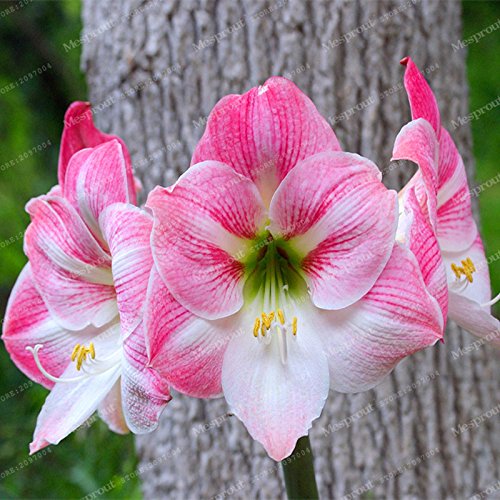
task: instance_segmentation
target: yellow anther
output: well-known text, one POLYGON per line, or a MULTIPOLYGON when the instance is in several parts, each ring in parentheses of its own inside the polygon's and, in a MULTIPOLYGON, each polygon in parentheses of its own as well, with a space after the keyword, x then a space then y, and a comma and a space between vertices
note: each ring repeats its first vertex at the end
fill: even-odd
MULTIPOLYGON (((273 312, 272 311, 269 315, 269 320, 270 324, 274 319, 275 317, 275 313, 273 312)), ((269 326, 268 329, 270 326, 269 324, 269 326)))
POLYGON ((452 271, 453 271, 457 278, 458 279, 460 279, 461 275, 461 268, 454 263, 452 263, 451 266, 452 271))
POLYGON ((292 322, 292 332, 295 337, 297 334, 297 317, 293 317, 292 322))
POLYGON ((268 329, 270 328, 272 319, 271 320, 271 315, 268 316, 267 314, 263 312, 262 315, 262 322, 266 329, 268 329))
POLYGON ((451 264, 451 268, 457 278, 459 280, 463 274, 466 278, 471 284, 473 281, 473 274, 476 270, 475 266, 472 260, 468 256, 466 259, 461 261, 461 267, 454 263, 451 264))
POLYGON ((79 352, 77 360, 77 368, 78 372, 80 370, 83 363, 83 362, 86 358, 87 351, 85 347, 82 346, 82 347, 79 352))
POLYGON ((261 328, 261 333, 264 338, 266 335, 266 327, 264 323, 262 323, 261 328))
POLYGON ((83 345, 79 344, 75 345, 71 355, 71 361, 76 361, 76 366, 77 370, 80 370, 84 361, 87 359, 88 353, 92 359, 95 359, 95 347, 93 343, 90 343, 88 348, 83 345))
POLYGON ((280 322, 283 326, 285 324, 285 320, 284 315, 282 309, 278 309, 277 311, 277 315, 280 322))
POLYGON ((71 361, 75 361, 76 358, 80 349, 80 344, 76 344, 71 355, 71 361))
POLYGON ((472 283, 473 279, 472 275, 476 270, 475 266, 472 260, 468 257, 463 261, 462 260, 462 265, 465 271, 467 279, 472 283))
POLYGON ((258 318, 257 317, 254 324, 254 328, 253 331, 254 337, 258 337, 258 333, 260 328, 260 319, 258 318))

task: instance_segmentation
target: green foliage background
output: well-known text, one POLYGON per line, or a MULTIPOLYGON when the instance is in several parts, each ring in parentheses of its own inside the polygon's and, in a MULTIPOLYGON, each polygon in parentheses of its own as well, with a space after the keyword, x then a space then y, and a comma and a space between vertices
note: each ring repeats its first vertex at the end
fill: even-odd
MULTIPOLYGON (((18 274, 26 260, 22 250, 22 235, 29 221, 21 206, 32 197, 46 192, 56 182, 57 158, 64 111, 70 102, 84 99, 86 95, 84 78, 79 69, 80 49, 64 51, 62 44, 79 37, 81 29, 79 0, 56 2, 33 2, 8 15, 1 14, 15 2, 0 2, 0 135, 0 309, 3 313, 7 297, 18 274), (51 68, 11 90, 6 90, 10 83, 49 63, 51 68), (22 154, 43 143, 52 145, 23 159, 22 154), (18 162, 10 168, 7 163, 16 158, 18 162)), ((77 498, 99 489, 113 479, 125 476, 137 468, 132 437, 114 435, 99 421, 73 434, 43 457, 26 466, 27 452, 38 412, 48 392, 35 384, 21 390, 28 381, 14 366, 2 346, 0 350, 0 498, 77 498)), ((471 88, 470 109, 476 110, 499 96, 498 73, 500 66, 500 29, 468 47, 468 75, 471 88)), ((499 126, 500 106, 471 123, 473 133, 478 185, 498 175, 499 142, 495 125, 499 126)), ((500 250, 500 236, 497 219, 500 213, 500 183, 481 193, 479 197, 483 232, 488 254, 492 255, 500 250)), ((464 6, 464 39, 500 19, 500 1, 465 1, 464 6)), ((105 494, 112 498, 140 498, 138 478, 131 480, 105 494)), ((500 292, 500 259, 490 265, 493 291, 500 292)))

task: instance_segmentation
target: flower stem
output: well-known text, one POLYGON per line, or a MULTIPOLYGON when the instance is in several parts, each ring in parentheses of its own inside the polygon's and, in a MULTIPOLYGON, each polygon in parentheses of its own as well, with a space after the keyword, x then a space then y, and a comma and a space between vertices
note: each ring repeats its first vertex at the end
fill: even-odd
POLYGON ((283 470, 287 495, 289 500, 306 499, 319 499, 314 470, 312 450, 308 436, 304 436, 299 439, 292 454, 281 462, 283 470))

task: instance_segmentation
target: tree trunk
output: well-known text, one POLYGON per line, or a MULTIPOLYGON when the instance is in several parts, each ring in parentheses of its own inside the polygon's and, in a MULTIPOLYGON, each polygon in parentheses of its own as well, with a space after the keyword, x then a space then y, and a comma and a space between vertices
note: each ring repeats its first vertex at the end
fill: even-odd
MULTIPOLYGON (((420 0, 373 1, 367 0, 226 0, 188 1, 84 0, 83 63, 98 124, 107 131, 122 135, 130 149, 135 166, 147 193, 155 184, 169 185, 188 167, 191 154, 204 129, 206 117, 216 102, 227 93, 242 93, 273 75, 286 75, 311 97, 323 115, 328 118, 345 150, 366 155, 381 167, 387 185, 398 189, 413 171, 407 166, 388 164, 397 131, 409 120, 409 107, 402 86, 403 69, 397 62, 410 54, 431 81, 439 101, 444 125, 468 112, 464 51, 451 48, 461 36, 460 1, 420 0)), ((499 476, 500 421, 496 416, 462 432, 457 428, 498 405, 499 365, 488 345, 457 356, 459 346, 468 346, 475 340, 450 323, 445 342, 404 360, 384 383, 368 393, 348 396, 332 392, 320 419, 314 422, 311 435, 321 498, 355 498, 364 493, 369 498, 465 498, 494 484, 499 476)), ((175 394, 156 432, 136 439, 142 470, 144 498, 198 498, 202 497, 271 498, 284 497, 282 474, 277 464, 267 457, 261 445, 252 440, 239 420, 229 415, 224 399, 202 401, 175 394)), ((473 171, 470 127, 464 126, 452 131, 472 179, 473 171)))

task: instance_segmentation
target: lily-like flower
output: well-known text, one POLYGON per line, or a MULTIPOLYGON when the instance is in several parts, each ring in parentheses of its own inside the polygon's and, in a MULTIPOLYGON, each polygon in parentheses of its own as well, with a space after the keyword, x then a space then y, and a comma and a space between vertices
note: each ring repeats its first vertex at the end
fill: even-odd
MULTIPOLYGON (((3 340, 14 362, 28 376, 51 390, 38 419, 31 448, 31 454, 51 443, 56 444, 79 426, 97 410, 113 431, 120 432, 145 432, 154 428, 161 411, 170 398, 168 387, 151 367, 142 322, 144 303, 150 273, 153 262, 150 248, 151 216, 134 205, 136 186, 124 144, 113 138, 94 147, 87 147, 89 138, 103 138, 94 126, 88 113, 77 125, 67 122, 62 144, 59 171, 60 184, 48 194, 31 200, 26 206, 32 221, 25 234, 25 252, 30 260, 19 277, 9 300, 3 330, 3 340), (74 146, 78 149, 67 162, 65 152, 74 146)), ((74 104, 68 114, 80 105, 74 104)))
POLYGON ((408 191, 413 190, 420 205, 437 237, 441 253, 434 259, 436 267, 438 258, 442 259, 446 272, 449 295, 448 313, 450 318, 470 332, 500 346, 500 322, 491 313, 491 306, 500 299, 500 294, 492 300, 488 264, 479 232, 472 215, 470 193, 463 161, 449 133, 442 127, 439 110, 433 92, 413 61, 406 57, 402 62, 406 67, 404 81, 411 107, 413 121, 404 127, 397 137, 393 153, 393 159, 407 159, 419 164, 419 170, 400 193, 400 204, 406 206, 406 212, 416 210, 415 203, 410 210, 406 201, 408 191))
POLYGON ((262 86, 240 96, 227 96, 217 105, 208 120, 207 129, 195 153, 192 167, 171 188, 155 188, 146 204, 154 213, 152 245, 156 268, 152 272, 145 316, 146 329, 154 344, 165 346, 162 355, 151 352, 169 385, 194 397, 225 397, 232 411, 243 421, 252 436, 262 443, 270 456, 278 461, 291 454, 298 438, 308 433, 312 421, 320 415, 330 388, 345 392, 358 392, 375 386, 404 357, 441 339, 444 325, 439 304, 427 290, 417 258, 406 244, 393 243, 398 222, 396 194, 383 186, 378 168, 362 156, 341 152, 334 134, 308 98, 290 81, 273 77, 262 86))

